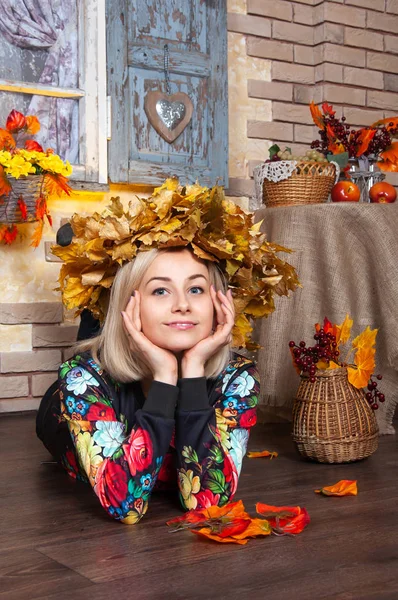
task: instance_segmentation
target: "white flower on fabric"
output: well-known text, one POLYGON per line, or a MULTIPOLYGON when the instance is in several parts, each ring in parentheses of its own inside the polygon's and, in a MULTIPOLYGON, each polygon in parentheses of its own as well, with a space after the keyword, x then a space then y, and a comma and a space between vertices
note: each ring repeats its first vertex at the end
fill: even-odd
POLYGON ((124 440, 124 432, 125 428, 123 424, 119 422, 97 421, 96 426, 97 431, 94 432, 93 438, 94 442, 103 448, 103 455, 106 457, 111 457, 120 447, 124 440))
POLYGON ((223 378, 222 393, 224 393, 228 383, 232 376, 232 373, 227 373, 223 378))
POLYGON ((67 388, 70 392, 71 390, 75 396, 80 395, 85 393, 88 385, 93 386, 99 386, 99 384, 93 376, 85 369, 81 367, 75 367, 66 375, 67 388))
POLYGON ((225 396, 237 396, 241 398, 249 395, 254 386, 255 382, 254 378, 247 372, 243 372, 243 373, 234 379, 232 383, 228 387, 225 392, 225 396))
POLYGON ((242 463, 246 452, 249 436, 248 430, 244 429, 236 429, 230 433, 230 437, 229 439, 231 446, 229 453, 234 463, 236 468, 239 476, 242 467, 242 463))

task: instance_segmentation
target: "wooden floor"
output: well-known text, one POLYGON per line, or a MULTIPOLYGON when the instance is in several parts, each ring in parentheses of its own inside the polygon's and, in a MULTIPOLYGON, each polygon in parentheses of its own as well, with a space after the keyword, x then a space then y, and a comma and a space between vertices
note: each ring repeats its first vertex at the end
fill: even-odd
POLYGON ((89 487, 71 480, 53 465, 41 465, 50 458, 34 434, 34 414, 1 417, 0 423, 1 476, 0 500, 0 600, 76 600, 129 599, 141 600, 174 599, 262 599, 273 600, 364 599, 371 600, 398 599, 398 449, 396 436, 382 436, 378 452, 368 460, 348 465, 322 465, 303 461, 296 453, 289 436, 289 427, 285 425, 258 426, 251 439, 251 449, 277 450, 280 454, 277 459, 246 459, 236 499, 243 499, 248 512, 253 512, 256 501, 279 505, 300 505, 306 507, 311 517, 311 523, 301 535, 294 537, 269 537, 250 541, 246 546, 224 545, 200 539, 188 532, 169 533, 165 521, 181 512, 171 498, 155 497, 143 522, 136 526, 124 526, 108 518, 89 487), (313 489, 334 483, 341 479, 358 479, 358 497, 328 498, 314 494, 313 489))

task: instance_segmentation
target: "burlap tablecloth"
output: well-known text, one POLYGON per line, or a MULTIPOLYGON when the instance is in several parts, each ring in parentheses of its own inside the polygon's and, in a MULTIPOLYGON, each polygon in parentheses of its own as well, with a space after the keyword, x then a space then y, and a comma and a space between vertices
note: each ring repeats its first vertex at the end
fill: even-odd
POLYGON ((299 383, 299 378, 292 365, 288 344, 289 340, 305 340, 308 345, 313 345, 314 324, 327 316, 331 322, 341 323, 348 312, 354 320, 353 334, 356 335, 368 325, 379 330, 377 337, 376 370, 384 375, 378 387, 386 396, 386 402, 376 412, 381 433, 394 433, 392 422, 398 398, 398 203, 390 205, 338 203, 258 209, 254 220, 263 220, 261 228, 269 240, 296 250, 292 255, 282 255, 296 267, 303 288, 291 293, 289 298, 276 298, 276 310, 271 316, 258 322, 255 327, 254 337, 264 348, 257 353, 262 389, 259 406, 260 420, 291 420, 293 399, 299 383))

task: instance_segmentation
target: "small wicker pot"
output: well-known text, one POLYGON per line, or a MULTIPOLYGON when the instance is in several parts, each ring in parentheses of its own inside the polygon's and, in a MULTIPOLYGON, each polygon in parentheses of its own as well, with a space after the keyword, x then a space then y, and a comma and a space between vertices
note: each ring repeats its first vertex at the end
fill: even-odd
POLYGON ((293 412, 293 439, 300 454, 307 458, 323 463, 343 463, 361 460, 375 452, 378 446, 378 427, 374 412, 369 405, 366 399, 364 390, 356 388, 349 383, 347 375, 347 369, 343 368, 329 370, 317 370, 315 377, 315 382, 311 383, 308 376, 302 374, 301 381, 294 403, 293 412))
POLYGON ((326 163, 298 161, 295 170, 289 178, 278 182, 273 182, 265 179, 263 183, 263 202, 267 207, 322 203, 326 202, 330 192, 334 184, 336 175, 336 169, 334 164, 326 163))
POLYGON ((36 201, 39 196, 43 179, 43 175, 31 175, 24 177, 17 179, 10 178, 12 184, 12 188, 9 194, 2 198, 3 202, 0 201, 0 222, 5 223, 23 223, 29 221, 33 221, 37 220, 35 216, 36 208, 36 201), (21 196, 26 205, 27 209, 27 220, 22 219, 21 211, 18 205, 18 201, 21 196))

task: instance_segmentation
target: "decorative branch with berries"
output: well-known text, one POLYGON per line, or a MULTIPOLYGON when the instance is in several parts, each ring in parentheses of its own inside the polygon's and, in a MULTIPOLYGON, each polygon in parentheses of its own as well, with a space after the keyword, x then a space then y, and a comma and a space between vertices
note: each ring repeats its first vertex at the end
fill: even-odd
MULTIPOLYGON (((292 356, 294 364, 298 371, 309 376, 309 380, 312 384, 316 381, 315 377, 317 369, 326 368, 333 368, 334 365, 338 368, 349 366, 346 362, 339 360, 340 353, 335 335, 329 331, 327 333, 323 327, 314 335, 315 345, 311 347, 307 347, 305 341, 300 341, 298 345, 293 341, 289 341, 289 346, 292 356), (335 363, 330 365, 331 362, 335 363)), ((367 385, 366 399, 373 410, 377 410, 379 406, 378 402, 382 403, 386 400, 384 394, 379 391, 377 380, 382 380, 382 375, 378 374, 376 376, 372 374, 367 385)))

